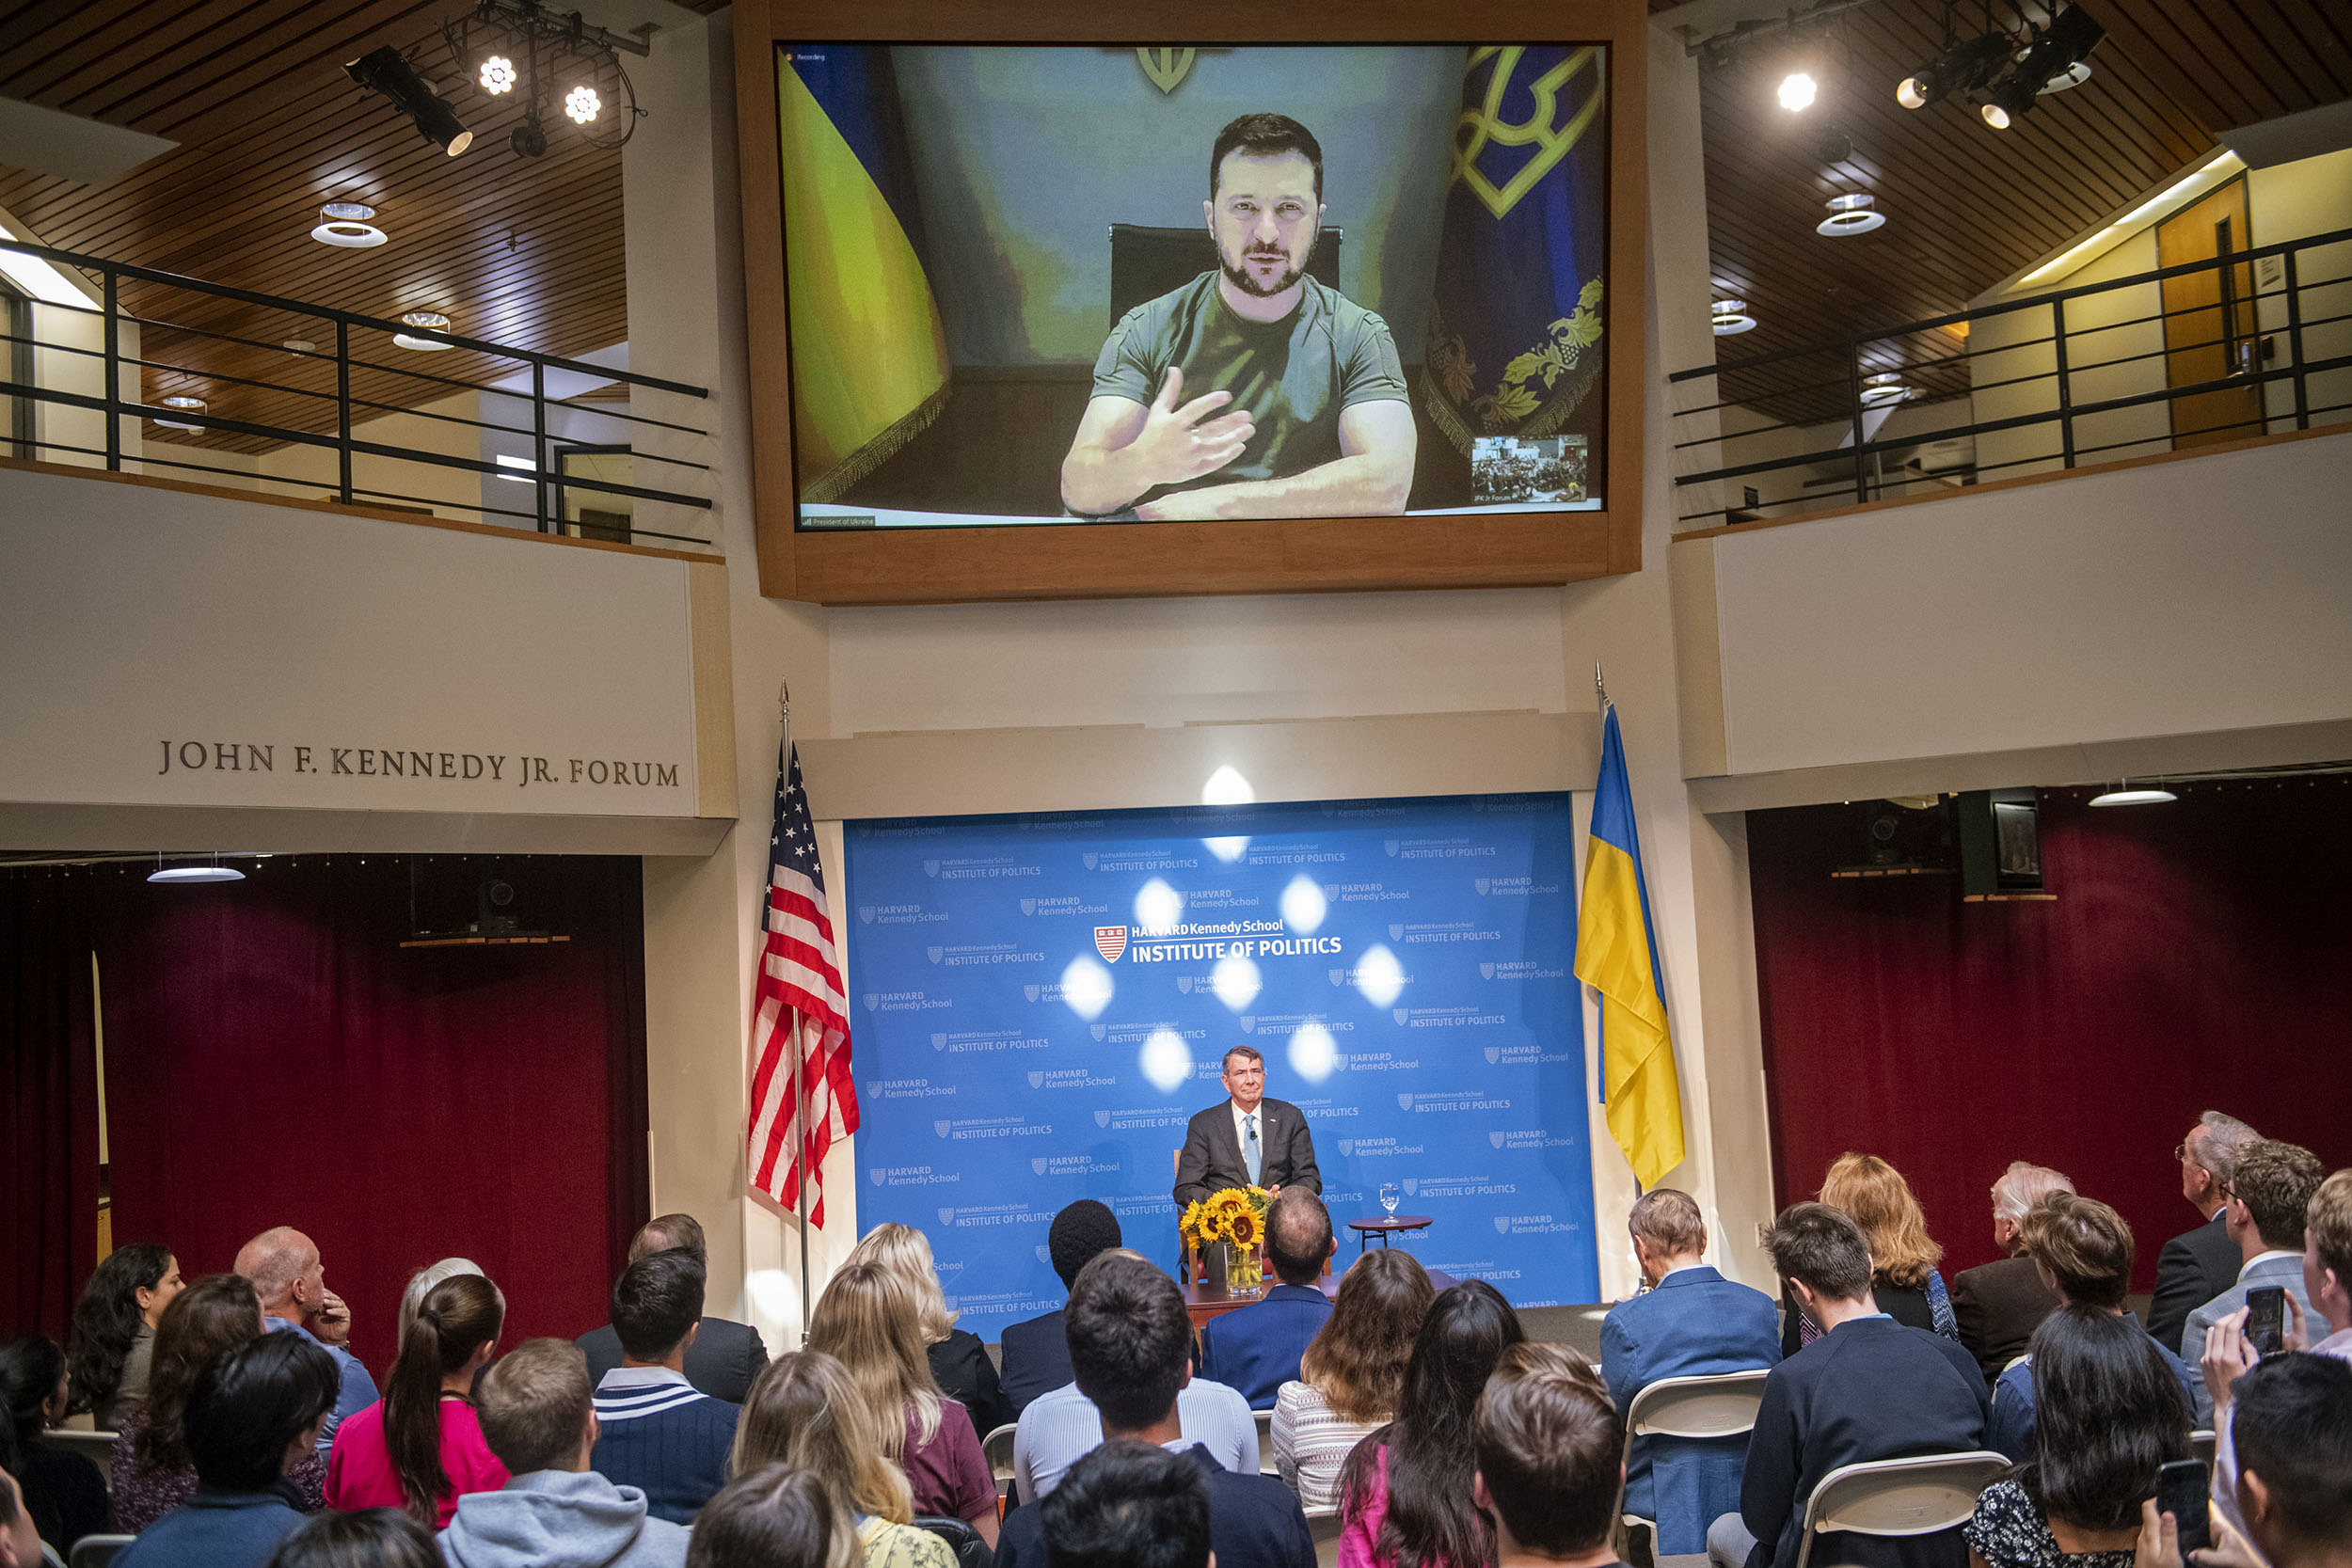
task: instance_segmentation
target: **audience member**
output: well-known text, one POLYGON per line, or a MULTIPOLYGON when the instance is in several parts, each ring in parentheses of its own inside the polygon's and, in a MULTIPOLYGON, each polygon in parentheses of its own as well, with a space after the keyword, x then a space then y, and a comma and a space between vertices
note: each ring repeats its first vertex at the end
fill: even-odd
POLYGON ((698 1332, 705 1290, 705 1264, 695 1252, 675 1248, 650 1252, 627 1267, 612 1290, 609 1311, 622 1349, 622 1363, 598 1378, 593 1400, 601 1433, 593 1453, 594 1467, 612 1482, 642 1489, 654 1516, 689 1525, 699 1508, 724 1483, 739 1407, 696 1389, 684 1375, 684 1363, 698 1332))
POLYGON ((342 1391, 317 1443, 324 1453, 342 1420, 378 1401, 378 1390, 368 1370, 347 1347, 351 1327, 348 1309, 341 1298, 326 1289, 322 1255, 310 1237, 289 1227, 270 1228, 245 1244, 237 1254, 234 1271, 251 1281, 261 1300, 266 1330, 295 1332, 326 1349, 337 1365, 342 1391))
POLYGON ((2024 1252, 2020 1237, 2020 1222, 2036 1204, 2057 1194, 2075 1192, 2071 1180, 2056 1170, 2019 1160, 2012 1163, 1992 1187, 1994 1243, 2006 1255, 1999 1260, 1960 1272, 1951 1281, 1950 1297, 1960 1342, 1976 1357, 1990 1387, 2010 1361, 2024 1353, 2035 1328, 2059 1305, 2024 1252))
MULTIPOLYGON (((1982 1447, 1988 1405, 1981 1371, 1956 1341, 1891 1319, 1872 1304, 1872 1253, 1860 1226, 1845 1212, 1822 1203, 1800 1203, 1780 1212, 1766 1243, 1787 1291, 1821 1336, 1769 1373, 1747 1454, 1739 1513, 1722 1515, 1708 1531, 1708 1553, 1726 1568, 1769 1568, 1794 1563, 1808 1498, 1822 1477, 1842 1465, 1914 1455, 1970 1451, 1982 1447)), ((1956 1529, 1903 1539, 1832 1533, 1817 1542, 1812 1560, 1878 1568, 1957 1568, 1965 1551, 1956 1529)))
POLYGON ((784 1354, 765 1366, 749 1392, 731 1454, 731 1473, 745 1477, 775 1464, 817 1477, 835 1510, 856 1513, 856 1554, 863 1568, 954 1568, 954 1556, 943 1539, 913 1525, 912 1495, 903 1471, 883 1455, 885 1424, 860 1393, 850 1374, 834 1356, 803 1350, 784 1354))
POLYGON ((1620 1424, 1608 1394, 1584 1364, 1559 1346, 1523 1343, 1505 1349, 1477 1404, 1472 1428, 1472 1501, 1493 1520, 1497 1568, 1613 1568, 1619 1560, 1611 1544, 1624 1464, 1620 1424))
POLYGON ((813 1309, 806 1348, 832 1355, 847 1370, 883 1432, 883 1453, 899 1464, 910 1482, 915 1514, 959 1518, 971 1525, 993 1549, 997 1535, 997 1491, 971 1418, 962 1404, 942 1398, 932 1378, 922 1339, 920 1300, 905 1277, 874 1262, 852 1262, 834 1275, 813 1309))
POLYGON ((699 1513, 685 1561, 687 1568, 854 1568, 859 1560, 857 1540, 850 1517, 815 1474, 774 1464, 729 1482, 699 1513))
POLYGON ((409 1328, 422 1304, 426 1292, 445 1280, 464 1275, 484 1275, 485 1272, 470 1259, 453 1257, 441 1259, 414 1273, 404 1288, 398 1308, 395 1345, 405 1342, 409 1328))
MULTIPOLYGON (((999 1335, 1002 1368, 1000 1390, 1008 1411, 1007 1419, 1017 1421, 1031 1402, 1044 1393, 1069 1385, 1072 1369, 1064 1334, 1065 1311, 1058 1308, 1036 1318, 1006 1326, 999 1335)), ((1118 1218, 1106 1205, 1088 1197, 1064 1207, 1050 1225, 1047 1245, 1050 1263, 1068 1293, 1080 1271, 1099 1254, 1123 1244, 1118 1218)))
POLYGON ((873 1261, 900 1275, 916 1293, 921 1312, 920 1330, 932 1377, 942 1395, 963 1404, 976 1430, 982 1435, 1014 1419, 1001 1393, 997 1370, 979 1336, 955 1326, 959 1314, 947 1307, 930 1243, 921 1229, 886 1221, 867 1232, 850 1255, 849 1262, 873 1261))
MULTIPOLYGON (((1190 1378, 1192 1330, 1180 1288, 1158 1268, 1134 1254, 1121 1252, 1100 1257, 1081 1273, 1070 1307, 1070 1341, 1077 1387, 1098 1412, 1103 1443, 1127 1439, 1159 1446, 1191 1463, 1206 1488, 1212 1549, 1222 1568, 1311 1568, 1314 1545, 1297 1498, 1279 1479, 1229 1468, 1207 1447, 1185 1437, 1179 1413, 1180 1392, 1190 1378)), ((1044 1568, 1048 1556, 1060 1560, 1066 1549, 1045 1544, 1047 1512, 1059 1486, 1050 1486, 1043 1505, 1019 1509, 1008 1517, 996 1568, 1044 1568)), ((1060 1479, 1063 1485, 1086 1456, 1078 1455, 1060 1479)))
POLYGON ((2147 1328, 2168 1348, 2193 1358, 2199 1348, 2185 1341, 2184 1330, 2189 1312, 2231 1288, 2244 1261, 2239 1246, 2229 1235, 2224 1213, 2226 1192, 2239 1154, 2260 1136, 2249 1125, 2217 1111, 2205 1111, 2173 1151, 2180 1167, 2182 1196, 2204 1216, 2201 1225, 2167 1242, 2160 1252, 2147 1328))
POLYGON ((64 1559, 82 1536, 106 1531, 111 1518, 103 1476, 88 1458, 47 1444, 42 1433, 62 1421, 69 1401, 67 1359, 61 1349, 44 1335, 21 1336, 0 1349, 0 1466, 14 1475, 39 1535, 64 1559))
MULTIPOLYGON (((711 1398, 739 1405, 754 1378, 768 1360, 768 1352, 755 1326, 705 1315, 697 1320, 696 1331, 683 1369, 688 1383, 711 1398)), ((656 1217, 639 1229, 628 1247, 628 1261, 631 1266, 655 1253, 673 1250, 688 1253, 708 1274, 706 1234, 691 1215, 674 1213, 656 1217)), ((576 1341, 587 1358, 591 1379, 600 1385, 605 1374, 625 1362, 617 1321, 581 1335, 576 1341)))
MULTIPOLYGON (((2022 1225, 2021 1240, 2042 1280, 2063 1304, 2096 1309, 2138 1327, 2124 1304, 2135 1249, 2134 1234, 2120 1213, 2101 1201, 2059 1193, 2030 1211, 2022 1225)), ((2038 1377, 2030 1350, 2004 1370, 1994 1386, 1986 1445, 2023 1465, 2034 1454, 2038 1377)), ((2157 1341, 2158 1354, 2194 1413, 2200 1391, 2197 1380, 2178 1357, 2157 1341)))
MULTIPOLYGON (((684 1527, 650 1515, 646 1496, 639 1487, 615 1484, 590 1467, 598 1432, 585 1357, 571 1341, 544 1338, 526 1340, 489 1369, 481 1380, 478 1415, 482 1436, 509 1477, 501 1489, 474 1491, 462 1496, 439 1540, 447 1568, 676 1568, 687 1559, 689 1537, 684 1527)), ((714 1500, 696 1517, 707 1528, 714 1500)))
POLYGON ((2233 1399, 2234 1504, 2248 1526, 2248 1538, 2273 1568, 2344 1568, 2352 1563, 2352 1366, 2337 1356, 2288 1354, 2266 1358, 2238 1380, 2233 1399))
POLYGON ((1491 1560, 1493 1539, 1489 1523, 1471 1499, 1472 1432, 1476 1403, 1502 1352, 1526 1338, 1515 1311, 1492 1286, 1474 1279, 1454 1286, 1436 1297, 1415 1340, 1394 1421, 1359 1445, 1343 1466, 1339 1568, 1476 1568, 1491 1560))
POLYGON ((436 1529, 447 1525, 462 1493, 496 1490, 509 1475, 485 1442, 470 1397, 475 1377, 494 1353, 506 1310, 503 1295, 488 1279, 477 1274, 450 1277, 427 1290, 402 1339, 383 1400, 345 1420, 330 1452, 326 1498, 333 1509, 404 1508, 419 1524, 436 1529))
POLYGON ((178 1263, 168 1248, 156 1243, 135 1243, 118 1247, 95 1269, 77 1305, 69 1338, 71 1412, 89 1411, 100 1430, 119 1430, 123 1417, 144 1398, 151 1369, 154 1329, 163 1310, 184 1286, 178 1263))
POLYGON ((262 1568, 277 1545, 304 1523, 283 1481, 315 1454, 319 1430, 331 1416, 342 1391, 341 1370, 328 1352, 307 1335, 263 1334, 230 1348, 206 1363, 185 1402, 184 1432, 199 1482, 191 1498, 151 1526, 114 1560, 118 1568, 262 1568))
MULTIPOLYGON (((1099 1364, 1117 1355, 1126 1326, 1116 1320, 1127 1298, 1128 1262, 1155 1267, 1132 1251, 1115 1248, 1078 1272, 1066 1312, 1066 1333, 1074 1381, 1032 1402, 1017 1424, 1014 1453, 1014 1481, 1018 1500, 1033 1503, 1051 1493, 1072 1463, 1104 1440, 1101 1415, 1077 1380, 1080 1367, 1092 1355, 1099 1364), (1105 1259, 1124 1259, 1117 1268, 1097 1269, 1105 1259)), ((1186 1444, 1200 1443, 1227 1469, 1254 1475, 1260 1468, 1256 1426, 1247 1404, 1236 1389, 1194 1376, 1180 1386, 1178 1411, 1180 1433, 1186 1444)))
POLYGON ((1336 1247, 1329 1213, 1316 1194, 1295 1186, 1275 1196, 1266 1214, 1266 1255, 1279 1280, 1261 1301, 1212 1320, 1201 1331, 1200 1375, 1235 1388, 1253 1409, 1273 1409, 1280 1386, 1298 1377, 1301 1354, 1329 1320, 1334 1307, 1318 1282, 1336 1247))
POLYGON ((1048 1568, 1208 1568, 1213 1560, 1211 1506, 1204 1474, 1187 1457, 1139 1441, 1122 1440, 1101 1445, 1079 1461, 1057 1494, 1028 1512, 1039 1513, 1048 1568))
MULTIPOLYGON (((1818 1201, 1846 1212, 1862 1229, 1873 1260, 1872 1295, 1875 1308, 1905 1325, 1931 1330, 1957 1340, 1958 1329, 1943 1279, 1935 1268, 1943 1250, 1928 1234, 1923 1212, 1904 1179, 1891 1164, 1874 1156, 1848 1151, 1832 1164, 1822 1184, 1818 1201)), ((1825 1330, 1802 1314, 1784 1290, 1783 1358, 1810 1343, 1825 1330)))
POLYGON ((0 1468, 0 1568, 40 1568, 45 1561, 43 1547, 14 1476, 0 1468))
POLYGON ((1436 1293, 1420 1260, 1402 1248, 1385 1247, 1365 1252, 1343 1277, 1332 1314, 1302 1354, 1299 1379, 1279 1389, 1270 1434, 1280 1472, 1309 1510, 1337 1507, 1341 1467, 1359 1441, 1394 1418, 1413 1344, 1436 1293))
MULTIPOLYGON (((268 1560, 268 1568, 446 1568, 432 1534, 401 1510, 387 1507, 326 1513, 311 1519, 284 1539, 268 1560)), ((554 1558, 541 1558, 548 1568, 570 1568, 554 1558)))
MULTIPOLYGON (((1600 1367, 1617 1410, 1629 1413, 1640 1389, 1661 1379, 1768 1369, 1782 1360, 1779 1328, 1772 1297, 1726 1279, 1702 1260, 1708 1238, 1698 1206, 1687 1193, 1658 1187, 1635 1200, 1628 1223, 1642 1276, 1652 1289, 1613 1307, 1602 1323, 1600 1367)), ((1647 1436, 1631 1440, 1626 1450, 1625 1513, 1656 1521, 1657 1552, 1672 1556, 1703 1553, 1711 1520, 1738 1508, 1747 1441, 1741 1436, 1710 1439, 1647 1436)))
POLYGON ((2059 1307, 2036 1331, 2031 1341, 2038 1417, 2030 1454, 2019 1472, 1984 1491, 1963 1532, 1979 1562, 1994 1568, 2129 1568, 2139 1528, 2139 1500, 2154 1492, 2161 1465, 2190 1457, 2190 1406, 2166 1353, 2134 1320, 2099 1306, 2078 1302, 2059 1307))
MULTIPOLYGON (((143 1405, 129 1412, 113 1446, 111 1496, 117 1522, 124 1531, 139 1532, 193 1496, 199 1480, 184 1436, 186 1403, 204 1368, 218 1355, 264 1333, 258 1297, 250 1281, 233 1274, 199 1277, 176 1296, 159 1319, 148 1397, 143 1405)), ((316 1453, 288 1475, 305 1513, 323 1510, 327 1455, 316 1453)))
MULTIPOLYGON (((2200 1361, 2211 1326, 2245 1307, 2249 1291, 2262 1287, 2282 1287, 2310 1323, 2319 1321, 2306 1289, 2303 1267, 2308 1206, 2325 1176, 2324 1166, 2310 1150, 2281 1141, 2260 1139, 2241 1149, 2225 1192, 2224 1221, 2243 1260, 2234 1283, 2189 1313, 2181 1339, 2185 1353, 2200 1361)), ((2201 1369, 2194 1369, 2201 1425, 2212 1420, 2213 1400, 2203 1386, 2201 1369)))

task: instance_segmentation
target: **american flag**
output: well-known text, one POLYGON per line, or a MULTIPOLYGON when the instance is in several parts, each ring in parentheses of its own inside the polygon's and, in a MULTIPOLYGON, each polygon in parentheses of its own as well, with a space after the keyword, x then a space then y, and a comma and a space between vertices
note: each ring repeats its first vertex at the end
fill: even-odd
POLYGON ((748 1145, 751 1187, 791 1212, 797 1210, 804 1163, 814 1199, 808 1217, 819 1227, 824 1223, 821 1164, 833 1141, 856 1131, 859 1119, 846 1002, 818 851, 796 749, 787 740, 780 752, 765 934, 754 998, 753 1039, 755 1060, 748 1145), (800 1104, 792 1104, 792 1054, 801 1060, 800 1104))

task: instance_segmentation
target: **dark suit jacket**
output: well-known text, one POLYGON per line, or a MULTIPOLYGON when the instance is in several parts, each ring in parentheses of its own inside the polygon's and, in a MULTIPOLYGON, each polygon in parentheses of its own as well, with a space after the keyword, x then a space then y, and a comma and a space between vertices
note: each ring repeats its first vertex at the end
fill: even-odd
MULTIPOLYGON (((1878 1460, 1982 1449, 1990 1402, 1975 1359, 1955 1341, 1879 1316, 1840 1325, 1773 1370, 1766 1381, 1756 1425, 1751 1434, 1740 1495, 1740 1517, 1758 1541, 1746 1568, 1793 1565, 1803 1533, 1805 1504, 1821 1478, 1841 1465, 1878 1460)), ((1963 1568, 1968 1551, 1958 1529, 1899 1539, 1834 1533, 1816 1543, 1811 1560, 1867 1568, 1963 1568)))
MULTIPOLYGON (((689 1349, 683 1372, 692 1386, 710 1397, 739 1404, 743 1402, 751 1383, 770 1358, 756 1328, 726 1320, 702 1317, 694 1344, 689 1349)), ((587 1358, 591 1388, 597 1386, 606 1372, 622 1365, 622 1352, 615 1329, 608 1323, 579 1338, 576 1342, 587 1358)))
POLYGON ((1015 1417, 1007 1413, 996 1369, 977 1336, 962 1329, 952 1329, 947 1339, 928 1346, 928 1363, 941 1393, 964 1404, 977 1435, 983 1438, 997 1426, 1011 1422, 1015 1417))
POLYGON ((2223 1212, 2218 1211, 2209 1222, 2167 1242, 2160 1254, 2148 1320, 2148 1332, 2162 1344, 2179 1354, 2183 1330, 2190 1312, 2233 1287, 2245 1259, 2241 1249, 2228 1235, 2223 1212))
POLYGON ((1302 1353, 1329 1319, 1333 1304, 1319 1287, 1275 1284, 1261 1301, 1211 1320, 1201 1330, 1200 1377, 1236 1388, 1253 1409, 1272 1410, 1281 1384, 1298 1378, 1302 1353))
MULTIPOLYGON (((1181 1208, 1222 1188, 1249 1185, 1230 1099, 1191 1117, 1176 1173, 1173 1199, 1181 1208)), ((1322 1188, 1304 1113, 1288 1103, 1266 1097, 1259 1102, 1259 1129, 1262 1149, 1260 1186, 1301 1186, 1319 1196, 1322 1188)))
MULTIPOLYGON (((1277 1477, 1225 1471, 1204 1445, 1195 1444, 1187 1453, 1206 1476, 1210 1501, 1211 1552, 1218 1568, 1315 1568, 1316 1557, 1312 1537, 1296 1496, 1277 1477)), ((1046 1568, 1047 1557, 1040 1506, 1032 1502, 1005 1515, 995 1557, 995 1568, 1046 1568)))
POLYGON ((1997 1381, 2005 1366, 2025 1352, 2032 1332, 2060 1303, 2042 1284, 2032 1261, 2020 1256, 1963 1271, 1953 1278, 1950 1295, 1962 1344, 1976 1357, 1989 1386, 1997 1381))
POLYGON ((1037 1318, 1007 1326, 1001 1333, 1000 1397, 1008 1412, 1004 1419, 1016 1421, 1027 1405, 1041 1394, 1074 1381, 1065 1337, 1062 1308, 1037 1318))

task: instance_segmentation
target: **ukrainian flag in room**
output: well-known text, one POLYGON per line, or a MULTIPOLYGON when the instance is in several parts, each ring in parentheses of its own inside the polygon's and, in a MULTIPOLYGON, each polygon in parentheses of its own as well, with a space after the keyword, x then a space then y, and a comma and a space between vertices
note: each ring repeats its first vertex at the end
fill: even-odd
POLYGON ((1602 748, 1581 894, 1574 974, 1600 993, 1600 1077, 1607 1126, 1645 1190, 1684 1158, 1680 1095, 1616 711, 1612 704, 1604 709, 1602 748))
POLYGON ((777 69, 797 482, 803 501, 834 500, 930 423, 948 394, 949 364, 945 331, 922 260, 922 238, 896 85, 886 46, 830 44, 778 48, 777 69))

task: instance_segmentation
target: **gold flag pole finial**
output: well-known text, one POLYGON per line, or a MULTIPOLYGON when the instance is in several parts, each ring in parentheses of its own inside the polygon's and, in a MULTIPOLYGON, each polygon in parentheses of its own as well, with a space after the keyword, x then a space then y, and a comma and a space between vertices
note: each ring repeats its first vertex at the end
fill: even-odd
POLYGON ((1595 669, 1595 675, 1597 694, 1599 708, 1604 712, 1610 705, 1606 690, 1601 664, 1597 659, 1595 669))

